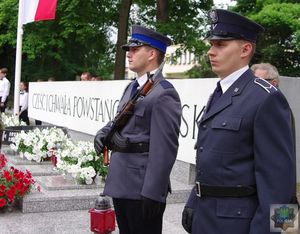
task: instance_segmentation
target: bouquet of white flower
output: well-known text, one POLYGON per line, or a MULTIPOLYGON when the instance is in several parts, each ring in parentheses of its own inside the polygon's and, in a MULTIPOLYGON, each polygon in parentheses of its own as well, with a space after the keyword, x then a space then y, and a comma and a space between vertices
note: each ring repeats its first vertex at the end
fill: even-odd
POLYGON ((4 127, 5 129, 5 127, 16 126, 25 126, 26 124, 25 122, 21 121, 20 121, 18 116, 10 115, 12 114, 1 113, 1 117, 4 127))
POLYGON ((55 154, 57 158, 57 165, 56 163, 57 168, 65 173, 70 173, 79 183, 84 184, 91 184, 98 173, 103 179, 107 174, 107 168, 103 166, 102 161, 103 160, 102 156, 97 156, 94 147, 91 142, 78 141, 80 142, 74 143, 68 142, 68 147, 63 147, 57 150, 55 154))
POLYGON ((42 129, 36 128, 27 132, 22 131, 15 136, 13 142, 10 146, 14 151, 19 152, 20 156, 29 160, 40 162, 53 156, 55 156, 55 162, 56 168, 64 173, 68 173, 80 183, 83 184, 91 184, 98 173, 103 178, 105 178, 107 174, 107 168, 103 166, 103 156, 97 156, 93 144, 89 142, 80 141, 76 143, 72 142, 70 138, 65 134, 62 129, 53 127, 54 128, 48 128, 42 129))
POLYGON ((15 151, 20 153, 20 156, 37 162, 40 162, 51 156, 48 154, 49 150, 58 147, 60 144, 68 139, 67 135, 63 131, 63 130, 59 128, 54 127, 52 128, 48 128, 42 129, 36 128, 30 131, 26 132, 22 131, 14 136, 14 143, 9 146, 15 151))

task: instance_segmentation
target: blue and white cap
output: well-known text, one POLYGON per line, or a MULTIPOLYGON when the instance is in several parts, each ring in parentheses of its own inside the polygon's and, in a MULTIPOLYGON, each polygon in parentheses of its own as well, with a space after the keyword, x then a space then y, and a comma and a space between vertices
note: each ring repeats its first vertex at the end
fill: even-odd
POLYGON ((124 50, 128 51, 130 47, 137 47, 146 45, 155 48, 164 53, 166 53, 167 46, 171 45, 172 42, 171 39, 164 35, 150 29, 137 25, 133 25, 132 28, 132 33, 131 38, 128 43, 122 46, 124 50))

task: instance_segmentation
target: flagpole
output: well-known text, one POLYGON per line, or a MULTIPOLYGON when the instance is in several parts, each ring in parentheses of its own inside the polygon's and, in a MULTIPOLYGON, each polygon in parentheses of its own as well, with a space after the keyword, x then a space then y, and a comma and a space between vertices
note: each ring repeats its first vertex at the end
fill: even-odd
POLYGON ((23 9, 22 4, 23 6, 23 0, 19 0, 18 20, 17 33, 16 53, 15 73, 15 77, 14 96, 14 115, 18 115, 19 113, 19 107, 20 89, 19 90, 21 74, 22 52, 22 42, 23 30, 22 17, 23 13, 23 9))

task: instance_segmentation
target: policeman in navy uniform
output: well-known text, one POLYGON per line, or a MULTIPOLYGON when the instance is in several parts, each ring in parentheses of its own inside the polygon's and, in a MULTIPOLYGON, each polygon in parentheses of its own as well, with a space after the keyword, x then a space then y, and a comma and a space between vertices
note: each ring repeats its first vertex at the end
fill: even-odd
MULTIPOLYGON (((133 115, 122 130, 116 134, 118 138, 109 144, 112 151, 109 168, 104 190, 104 194, 112 197, 117 219, 120 234, 151 234, 162 233, 162 219, 165 208, 167 195, 170 190, 170 183, 169 176, 177 155, 178 145, 178 140, 181 118, 181 103, 177 92, 171 83, 165 80, 159 68, 164 59, 166 48, 172 43, 169 38, 157 32, 144 27, 135 25, 132 29, 132 35, 130 40, 123 48, 127 53, 129 69, 137 73, 137 78, 128 85, 121 99, 118 111, 128 101, 135 88, 140 88, 145 84, 149 76, 153 75, 154 85, 148 94, 137 102, 133 115)), ((99 155, 103 149, 103 141, 111 127, 110 122, 104 127, 99 130, 95 137, 95 149, 99 155)))
POLYGON ((216 89, 208 102, 206 110, 198 124, 197 150, 196 157, 196 183, 192 191, 182 214, 182 224, 187 232, 195 234, 263 234, 270 233, 270 225, 274 224, 270 217, 270 204, 289 204, 295 190, 295 170, 294 151, 289 106, 283 94, 276 88, 264 80, 254 76, 248 65, 255 49, 255 44, 259 33, 264 31, 263 27, 240 15, 226 10, 217 9, 210 12, 210 17, 212 26, 208 39, 211 46, 208 53, 212 69, 220 79, 216 89))

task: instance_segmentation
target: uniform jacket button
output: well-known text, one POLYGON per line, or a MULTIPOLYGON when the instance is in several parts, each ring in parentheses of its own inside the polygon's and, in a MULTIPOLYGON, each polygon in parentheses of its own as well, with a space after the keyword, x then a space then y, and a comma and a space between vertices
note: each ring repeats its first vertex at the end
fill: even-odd
POLYGON ((199 146, 199 151, 202 152, 203 152, 204 147, 203 149, 202 145, 200 148, 199 146))
POLYGON ((242 213, 241 210, 238 210, 237 213, 238 216, 241 216, 242 213))
POLYGON ((203 124, 205 125, 202 125, 202 128, 205 129, 207 128, 207 125, 203 124))
POLYGON ((228 124, 225 122, 223 122, 222 125, 224 127, 228 124))

